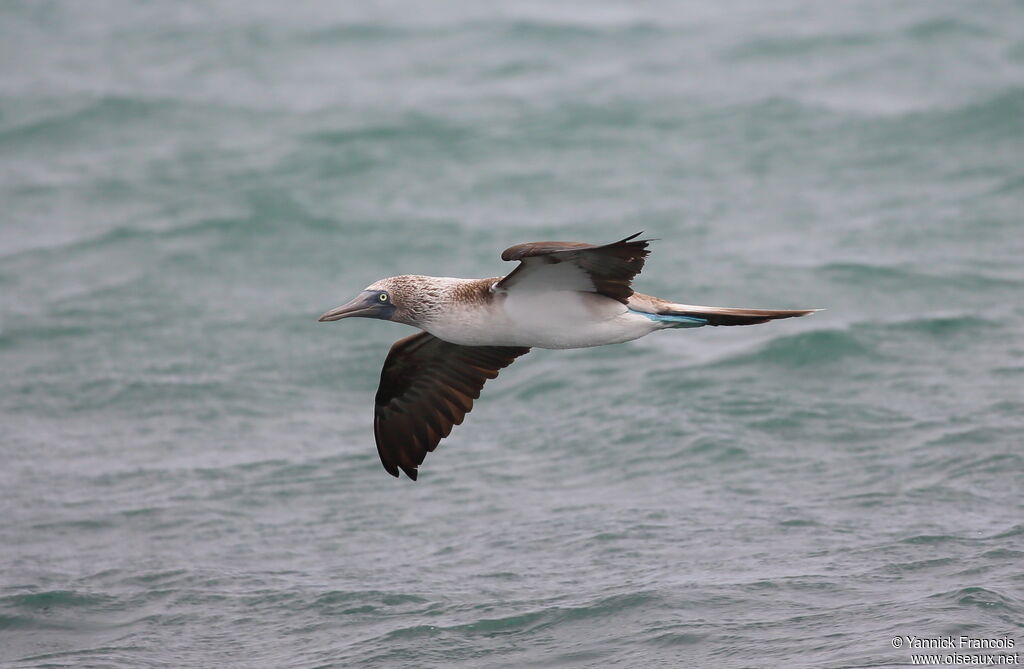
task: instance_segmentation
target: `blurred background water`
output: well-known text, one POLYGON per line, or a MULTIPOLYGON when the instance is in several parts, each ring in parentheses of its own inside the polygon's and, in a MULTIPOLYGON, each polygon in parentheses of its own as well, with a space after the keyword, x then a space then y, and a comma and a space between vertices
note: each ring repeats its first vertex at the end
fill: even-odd
POLYGON ((1024 306, 1024 5, 1020 3, 580 2, 560 3, 7 2, 0 7, 0 662, 11 667, 770 667, 908 666, 911 651, 892 648, 893 635, 1008 637, 1024 645, 1024 452, 1024 306), (471 417, 425 462, 418 484, 386 475, 374 451, 370 415, 379 368, 391 342, 411 331, 383 321, 319 325, 315 318, 379 277, 402 273, 489 277, 510 270, 497 256, 509 244, 541 239, 610 241, 642 229, 658 239, 638 289, 693 304, 829 308, 811 318, 747 328, 670 331, 625 345, 567 352, 533 351, 489 384, 471 417))

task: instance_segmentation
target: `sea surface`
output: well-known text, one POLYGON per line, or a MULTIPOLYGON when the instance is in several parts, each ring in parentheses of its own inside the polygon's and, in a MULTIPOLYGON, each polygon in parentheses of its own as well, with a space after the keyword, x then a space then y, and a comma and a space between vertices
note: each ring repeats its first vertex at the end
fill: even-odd
POLYGON ((1007 639, 1024 656, 1024 3, 935 2, 268 2, 3 2, 0 12, 0 666, 137 668, 902 667, 912 665, 909 637, 1007 639), (372 439, 372 398, 389 344, 413 330, 379 320, 315 321, 384 275, 498 276, 512 268, 498 256, 510 244, 545 239, 608 242, 641 230, 657 239, 637 289, 684 303, 777 308, 826 307, 812 317, 749 327, 666 331, 621 346, 529 353, 488 384, 472 415, 421 466, 419 482, 393 479, 381 467, 372 439))

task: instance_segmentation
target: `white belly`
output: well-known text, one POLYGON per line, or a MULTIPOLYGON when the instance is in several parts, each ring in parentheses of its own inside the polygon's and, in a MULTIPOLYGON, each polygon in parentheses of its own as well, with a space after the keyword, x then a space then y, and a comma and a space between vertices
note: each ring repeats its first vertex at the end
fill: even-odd
POLYGON ((461 311, 451 311, 429 323, 426 329, 439 338, 462 345, 522 346, 555 349, 581 348, 629 341, 643 336, 664 326, 645 317, 631 312, 620 302, 597 294, 572 291, 548 291, 540 292, 512 290, 499 296, 487 307, 478 306, 461 311))

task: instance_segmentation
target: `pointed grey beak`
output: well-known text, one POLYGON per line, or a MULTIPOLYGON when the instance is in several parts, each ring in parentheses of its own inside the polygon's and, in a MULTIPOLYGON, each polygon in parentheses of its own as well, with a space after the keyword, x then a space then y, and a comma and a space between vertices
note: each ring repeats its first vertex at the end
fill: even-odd
POLYGON ((379 301, 379 292, 365 291, 351 301, 325 313, 319 317, 318 322, 336 321, 344 318, 355 317, 361 317, 383 319, 389 319, 394 307, 389 304, 384 304, 379 301))
POLYGON ((323 322, 336 321, 348 317, 360 316, 364 312, 368 312, 376 306, 370 303, 369 306, 361 296, 344 305, 340 306, 328 311, 319 317, 318 321, 323 322))

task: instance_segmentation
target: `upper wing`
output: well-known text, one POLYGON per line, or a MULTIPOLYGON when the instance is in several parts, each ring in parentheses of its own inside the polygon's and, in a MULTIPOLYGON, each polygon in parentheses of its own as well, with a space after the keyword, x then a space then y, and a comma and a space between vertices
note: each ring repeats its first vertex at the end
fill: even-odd
POLYGON ((384 468, 398 478, 400 468, 414 481, 417 477, 417 468, 423 461, 427 452, 434 450, 441 439, 449 435, 454 425, 460 424, 473 405, 487 379, 496 378, 497 372, 531 349, 523 347, 476 346, 461 346, 441 340, 425 331, 394 342, 385 361, 375 401, 374 432, 379 454, 384 468))
POLYGON ((620 241, 604 245, 595 245, 573 242, 535 242, 516 245, 504 250, 502 260, 520 260, 521 264, 496 284, 497 289, 507 289, 517 285, 534 284, 540 289, 595 292, 625 303, 633 293, 630 283, 643 267, 649 240, 635 240, 641 233, 637 233, 620 241))

